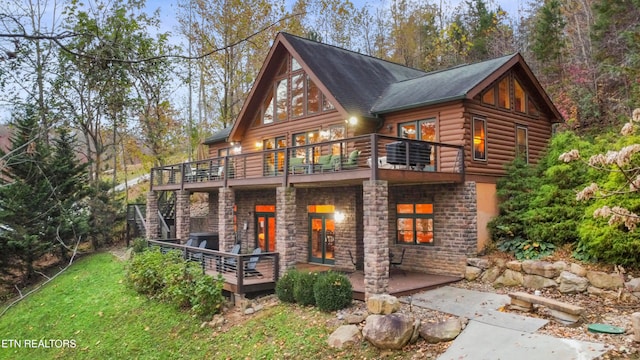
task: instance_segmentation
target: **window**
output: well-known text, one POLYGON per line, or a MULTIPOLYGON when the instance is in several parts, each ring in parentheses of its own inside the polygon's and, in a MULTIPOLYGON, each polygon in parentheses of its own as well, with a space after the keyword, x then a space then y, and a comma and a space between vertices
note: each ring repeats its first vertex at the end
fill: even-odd
POLYGON ((522 156, 524 160, 528 163, 528 129, 523 126, 516 126, 516 156, 522 156))
POLYGON ((291 118, 299 117, 304 115, 304 74, 300 73, 299 74, 292 76, 291 89, 291 118))
POLYGON ((273 101, 273 92, 274 91, 270 90, 267 95, 263 104, 264 113, 263 114, 263 124, 268 124, 273 123, 274 118, 274 114, 273 112, 274 108, 273 101))
MULTIPOLYGON (((263 165, 263 173, 265 176, 272 175, 277 175, 283 171, 285 151, 271 151, 264 154, 263 165)), ((278 138, 267 139, 263 140, 263 150, 269 150, 278 149, 286 147, 286 137, 276 137, 278 138)))
POLYGON ((509 83, 509 79, 510 78, 506 77, 499 82, 498 87, 498 105, 503 108, 506 109, 510 109, 510 104, 509 83))
POLYGON ((397 204, 396 212, 397 214, 397 243, 404 244, 433 245, 433 204, 427 203, 417 203, 415 204, 409 203, 407 204, 397 204))
POLYGON ((526 112, 526 106, 525 102, 526 96, 524 91, 522 87, 518 81, 514 79, 514 109, 519 112, 524 113, 526 112))
MULTIPOLYGON (((313 130, 305 133, 294 134, 293 138, 295 146, 302 146, 319 142, 320 135, 318 130, 313 130)), ((312 154, 314 162, 320 155, 320 147, 301 147, 296 149, 295 156, 299 158, 304 158, 306 163, 312 163, 311 158, 312 154)))
POLYGON ((539 112, 537 107, 530 97, 528 97, 527 106, 527 113, 532 116, 536 117, 539 116, 539 112))
POLYGON ((485 161, 487 159, 486 152, 486 120, 482 118, 474 117, 473 120, 473 132, 472 136, 473 140, 473 159, 485 161))
POLYGON ((486 91, 482 97, 482 102, 486 104, 493 105, 495 105, 495 88, 493 87, 486 91))
POLYGON ((400 137, 411 139, 414 139, 426 141, 436 141, 436 119, 428 119, 426 120, 415 121, 404 123, 399 124, 399 131, 400 137))
POLYGON ((287 120, 288 116, 288 109, 287 105, 288 101, 288 83, 287 79, 282 79, 277 81, 276 90, 276 115, 275 117, 277 121, 282 121, 287 120))
POLYGON ((320 107, 322 95, 319 89, 311 79, 307 75, 307 114, 314 114, 320 112, 320 107))

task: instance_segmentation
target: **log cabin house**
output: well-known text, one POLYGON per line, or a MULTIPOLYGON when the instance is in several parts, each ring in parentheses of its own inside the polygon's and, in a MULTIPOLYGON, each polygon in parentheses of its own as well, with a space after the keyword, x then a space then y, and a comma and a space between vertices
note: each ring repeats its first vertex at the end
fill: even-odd
POLYGON ((552 136, 552 125, 563 119, 519 53, 481 62, 429 73, 285 33, 278 34, 234 125, 206 139, 210 158, 153 169, 146 215, 147 238, 158 238, 163 224, 158 218, 158 201, 168 193, 175 193, 175 235, 183 244, 189 237, 189 195, 199 192, 209 193, 208 231, 217 234, 219 251, 228 251, 238 242, 245 253, 260 247, 265 254, 278 254, 272 266, 274 277, 301 262, 346 270, 364 270, 364 295, 388 292, 390 264, 394 261, 401 270, 463 277, 467 256, 476 254, 488 243, 487 222, 497 213, 496 180, 504 174, 504 165, 519 155, 535 164, 552 136), (389 255, 404 253, 400 264, 389 255))

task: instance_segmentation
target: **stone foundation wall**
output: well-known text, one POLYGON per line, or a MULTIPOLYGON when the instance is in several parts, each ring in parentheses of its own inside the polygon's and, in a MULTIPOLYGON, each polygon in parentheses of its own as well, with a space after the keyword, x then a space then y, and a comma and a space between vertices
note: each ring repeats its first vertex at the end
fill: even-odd
POLYGON ((495 287, 523 287, 530 290, 555 289, 563 294, 584 293, 616 299, 621 298, 625 300, 640 300, 640 278, 633 278, 619 272, 606 272, 589 270, 579 264, 561 261, 553 262, 528 260, 522 261, 506 261, 499 259, 492 262, 483 258, 468 258, 467 263, 465 277, 468 281, 478 281, 491 284, 495 287))

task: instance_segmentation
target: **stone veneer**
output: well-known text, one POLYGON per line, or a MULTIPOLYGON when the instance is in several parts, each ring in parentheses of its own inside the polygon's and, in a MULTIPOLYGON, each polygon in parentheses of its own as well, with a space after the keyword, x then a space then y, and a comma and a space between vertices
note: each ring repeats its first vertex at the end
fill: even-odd
POLYGON ((157 193, 153 191, 149 191, 147 194, 146 219, 146 239, 152 239, 157 238, 160 228, 158 213, 158 198, 157 193))
MULTIPOLYGON (((185 243, 189 239, 190 231, 190 191, 181 190, 176 192, 176 236, 180 241, 181 243, 185 243)), ((155 212, 157 215, 157 210, 155 212)))
POLYGON ((231 188, 220 187, 219 189, 218 200, 219 200, 218 207, 218 223, 219 245, 219 249, 222 251, 230 251, 236 241, 234 225, 234 213, 235 191, 231 188))
POLYGON ((279 254, 279 272, 283 275, 286 270, 295 266, 296 260, 296 253, 297 249, 296 244, 296 188, 290 187, 278 187, 276 190, 276 240, 276 250, 279 254))
POLYGON ((372 295, 388 293, 389 253, 389 190, 388 181, 365 181, 363 185, 363 212, 364 234, 364 275, 365 299, 372 295))

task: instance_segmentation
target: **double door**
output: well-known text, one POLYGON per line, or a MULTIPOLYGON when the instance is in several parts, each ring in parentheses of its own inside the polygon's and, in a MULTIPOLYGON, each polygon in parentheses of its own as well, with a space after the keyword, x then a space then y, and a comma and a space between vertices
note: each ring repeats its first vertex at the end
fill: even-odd
POLYGON ((309 214, 309 252, 309 261, 313 263, 325 264, 330 265, 334 264, 335 232, 335 223, 333 214, 309 214))

